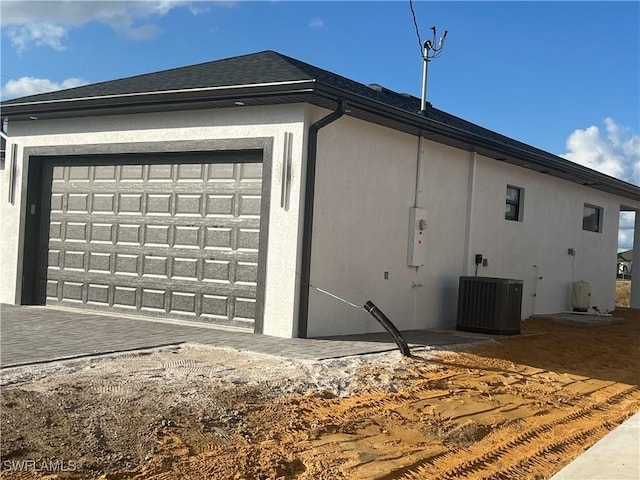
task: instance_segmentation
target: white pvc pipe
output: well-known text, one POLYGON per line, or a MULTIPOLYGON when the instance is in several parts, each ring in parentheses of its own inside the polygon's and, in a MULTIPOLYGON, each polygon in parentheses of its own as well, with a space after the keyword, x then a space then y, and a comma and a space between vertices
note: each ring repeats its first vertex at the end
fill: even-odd
POLYGON ((423 53, 423 77, 422 81, 421 104, 421 112, 424 112, 426 110, 427 96, 427 85, 428 65, 429 61, 428 54, 428 50, 425 46, 423 53))

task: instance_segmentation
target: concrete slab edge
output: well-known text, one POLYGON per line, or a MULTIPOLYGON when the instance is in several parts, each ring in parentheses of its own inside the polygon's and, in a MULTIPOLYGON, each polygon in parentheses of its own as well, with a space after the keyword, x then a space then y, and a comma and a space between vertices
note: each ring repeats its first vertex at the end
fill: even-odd
POLYGON ((37 360, 27 362, 15 363, 11 363, 0 366, 0 371, 16 368, 30 366, 50 364, 55 364, 55 363, 82 359, 97 358, 108 358, 128 353, 139 352, 144 352, 155 349, 171 347, 177 347, 186 343, 187 342, 181 342, 177 343, 169 343, 153 345, 130 349, 115 350, 103 351, 94 353, 73 355, 58 357, 53 359, 37 360))

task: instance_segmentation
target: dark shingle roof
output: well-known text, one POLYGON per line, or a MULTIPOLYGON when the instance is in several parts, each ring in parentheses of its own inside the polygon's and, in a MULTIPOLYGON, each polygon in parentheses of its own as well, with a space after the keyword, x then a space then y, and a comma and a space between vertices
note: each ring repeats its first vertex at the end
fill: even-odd
POLYGON ((6 105, 40 102, 45 102, 94 97, 103 97, 138 93, 161 92, 219 87, 307 81, 315 81, 338 88, 407 110, 415 112, 420 102, 413 97, 404 96, 386 89, 376 90, 366 85, 298 60, 273 51, 265 51, 251 54, 129 77, 125 78, 13 99, 3 102, 6 105))
POLYGON ((633 260, 633 250, 626 250, 628 251, 618 252, 617 256, 618 258, 618 262, 632 262, 633 260))
POLYGON ((640 191, 637 187, 599 173, 467 121, 429 105, 425 112, 420 112, 420 100, 412 96, 395 92, 379 86, 369 86, 273 51, 256 53, 194 65, 14 99, 2 103, 3 115, 24 117, 46 115, 50 117, 74 115, 125 113, 134 109, 185 108, 203 108, 207 106, 233 106, 228 99, 254 98, 257 104, 307 101, 328 108, 333 108, 337 99, 348 99, 351 115, 416 134, 420 133, 435 140, 513 163, 617 194, 623 189, 625 196, 640 202, 640 191), (219 103, 226 98, 227 104, 219 103))
MULTIPOLYGON (((314 81, 347 91, 360 96, 413 113, 419 112, 421 100, 412 96, 397 93, 383 87, 366 85, 298 60, 273 51, 265 51, 257 53, 177 68, 99 83, 9 100, 3 104, 52 101, 88 97, 126 95, 134 93, 161 92, 216 87, 304 81, 314 81)), ((508 143, 516 142, 520 147, 541 152, 540 150, 469 122, 440 110, 430 107, 423 113, 427 118, 492 139, 508 143)))
POLYGON ((76 98, 121 95, 136 93, 157 92, 205 88, 211 87, 258 84, 304 80, 309 80, 314 78, 281 54, 271 51, 265 51, 259 53, 246 55, 150 73, 109 81, 9 100, 2 103, 9 105, 16 103, 51 101, 76 98))

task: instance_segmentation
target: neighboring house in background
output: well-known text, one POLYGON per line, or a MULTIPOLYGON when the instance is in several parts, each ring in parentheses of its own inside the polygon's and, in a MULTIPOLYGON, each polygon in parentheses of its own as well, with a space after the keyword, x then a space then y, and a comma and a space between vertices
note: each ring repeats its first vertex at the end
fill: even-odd
POLYGON ((633 256, 633 250, 626 250, 628 251, 619 252, 617 258, 618 264, 617 262, 618 268, 617 272, 619 276, 626 277, 630 276, 632 274, 633 256))
POLYGON ((5 167, 6 151, 6 140, 4 136, 0 136, 0 166, 3 171, 5 167))
POLYGON ((459 276, 478 274, 524 280, 523 316, 569 310, 571 282, 581 280, 591 282, 592 302, 602 311, 615 308, 615 274, 611 267, 616 258, 619 211, 640 211, 640 188, 485 129, 430 106, 420 113, 420 99, 375 85, 365 85, 272 51, 264 52, 6 101, 1 112, 8 121, 10 142, 17 146, 18 174, 12 187, 5 169, 2 180, 1 286, 0 302, 41 303, 189 319, 250 328, 255 332, 286 337, 336 335, 380 330, 371 317, 318 290, 315 286, 359 304, 372 300, 402 329, 455 327, 459 276), (16 204, 7 203, 7 189, 16 187, 16 204), (488 262, 475 266, 479 253, 488 262))

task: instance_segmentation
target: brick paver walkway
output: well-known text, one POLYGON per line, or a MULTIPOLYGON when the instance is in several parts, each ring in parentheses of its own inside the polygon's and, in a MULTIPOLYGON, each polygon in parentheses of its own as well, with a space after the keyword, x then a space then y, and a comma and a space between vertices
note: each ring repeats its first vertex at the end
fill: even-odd
MULTIPOLYGON (((87 311, 38 306, 14 306, 2 304, 0 308, 0 367, 6 367, 103 354, 185 343, 198 343, 280 356, 311 359, 331 358, 393 350, 397 348, 388 334, 382 333, 318 339, 286 339, 255 334, 244 331, 232 331, 197 323, 163 321, 144 317, 106 315, 87 311)), ((403 333, 410 345, 441 345, 467 343, 484 339, 488 336, 458 332, 413 331, 403 333)))

